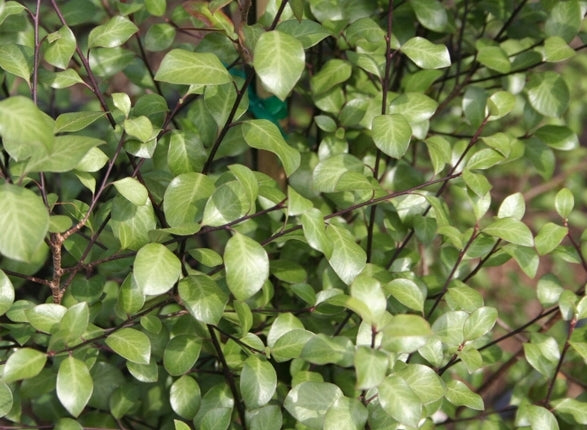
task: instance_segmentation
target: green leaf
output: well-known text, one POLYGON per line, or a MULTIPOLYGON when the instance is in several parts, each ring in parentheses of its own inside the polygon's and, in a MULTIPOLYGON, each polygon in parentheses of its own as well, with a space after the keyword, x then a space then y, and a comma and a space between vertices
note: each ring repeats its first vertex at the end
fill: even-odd
POLYGON ((315 168, 313 174, 314 181, 313 186, 315 191, 320 192, 356 191, 359 190, 373 190, 373 185, 369 181, 363 171, 365 166, 360 160, 349 154, 343 153, 334 155, 319 162, 315 168))
POLYGON ((352 71, 352 65, 345 61, 340 59, 329 59, 315 75, 311 77, 310 81, 312 92, 315 94, 322 94, 326 93, 337 85, 346 81, 350 78, 352 71))
POLYGON ((481 125, 486 115, 486 105, 488 96, 484 88, 473 86, 468 86, 463 96, 462 107, 466 118, 473 127, 477 128, 481 125))
POLYGON ((366 255, 364 250, 355 242, 355 238, 349 231, 341 227, 334 225, 329 225, 326 230, 326 234, 332 244, 332 254, 327 257, 330 265, 342 281, 350 285, 359 273, 365 268, 366 262, 366 255))
POLYGON ((530 104, 536 111, 543 115, 551 117, 561 117, 568 107, 570 95, 568 86, 560 74, 552 71, 542 72, 530 75, 526 88, 527 93, 530 104))
POLYGON ((66 135, 64 136, 57 136, 52 147, 48 152, 42 149, 33 154, 31 158, 26 161, 25 168, 27 172, 35 172, 39 171, 50 172, 67 172, 73 170, 90 150, 95 147, 104 143, 103 141, 92 137, 77 135, 66 135))
POLYGON ((157 243, 149 243, 141 248, 137 253, 134 264, 133 276, 139 286, 146 295, 160 295, 165 293, 172 288, 179 278, 181 274, 181 262, 168 248, 161 244, 157 243))
POLYGON ((267 344, 269 347, 273 347, 278 339, 286 333, 298 329, 304 329, 304 327, 300 320, 291 313, 281 313, 276 317, 272 323, 267 336, 267 344))
POLYGON ((412 130, 408 122, 402 114, 390 114, 388 115, 382 115, 374 117, 372 125, 372 136, 376 146, 385 154, 397 159, 401 158, 406 152, 411 138, 412 130))
POLYGON ((147 142, 153 138, 153 127, 151 121, 146 116, 142 115, 141 116, 124 120, 124 129, 128 135, 134 137, 143 143, 147 142))
POLYGON ((137 283, 133 276, 129 275, 124 280, 120 287, 118 298, 118 304, 123 311, 124 312, 129 315, 135 314, 137 312, 142 308, 145 302, 145 295, 141 287, 137 283))
POLYGON ((377 386, 384 380, 389 364, 389 360, 387 356, 384 352, 364 346, 358 346, 355 352, 354 363, 357 379, 356 385, 357 389, 369 389, 377 386))
POLYGON ((72 132, 76 132, 84 129, 99 119, 106 115, 104 112, 84 111, 80 112, 73 112, 60 114, 56 119, 54 133, 72 132))
POLYGON ((458 281, 453 281, 449 286, 447 293, 445 297, 447 304, 454 310, 462 310, 468 312, 472 312, 483 306, 484 303, 482 295, 476 290, 458 281))
POLYGON ((285 399, 284 404, 285 409, 299 422, 313 429, 322 428, 325 416, 329 408, 339 399, 343 397, 343 394, 339 387, 333 384, 325 382, 319 382, 305 381, 293 387, 288 393, 285 399))
POLYGON ((255 202, 258 196, 259 189, 259 185, 256 177, 254 173, 247 167, 243 165, 239 164, 234 164, 229 166, 229 170, 235 177, 242 186, 246 197, 249 203, 249 207, 248 211, 250 212, 255 209, 255 202))
POLYGON ((378 394, 378 400, 385 412, 391 416, 401 424, 410 427, 417 427, 423 413, 423 407, 422 403, 418 397, 403 378, 395 375, 391 375, 384 380, 377 388, 378 394))
POLYGON ((162 61, 158 70, 155 75, 155 80, 168 83, 189 85, 193 84, 204 85, 219 85, 231 82, 231 77, 227 70, 222 64, 216 55, 209 53, 196 53, 181 49, 173 49, 166 54, 162 61))
POLYGON ((67 68, 76 48, 76 40, 74 34, 69 27, 63 26, 57 31, 52 33, 47 36, 48 46, 44 54, 45 61, 54 66, 63 69, 67 69, 67 68))
POLYGON ((524 351, 526 359, 531 366, 544 376, 548 378, 552 377, 560 358, 560 351, 556 340, 552 337, 540 334, 533 334, 531 338, 531 342, 523 344, 524 351))
POLYGON ((555 275, 551 274, 546 274, 538 281, 537 288, 537 296, 540 302, 544 306, 549 306, 553 305, 557 303, 563 291, 563 287, 561 286, 560 281, 555 275))
POLYGON ((421 317, 416 315, 401 314, 393 317, 385 326, 383 330, 382 348, 391 352, 403 352, 410 353, 415 351, 426 344, 432 333, 429 323, 421 317))
POLYGON ((332 245, 326 233, 326 227, 322 213, 317 209, 313 208, 302 215, 301 219, 304 236, 311 247, 321 252, 326 256, 332 255, 332 245))
POLYGON ((505 158, 502 154, 495 150, 490 148, 482 148, 474 153, 469 159, 466 164, 466 167, 471 170, 475 170, 476 169, 481 170, 488 169, 502 162, 505 158))
POLYGON ((432 136, 424 141, 426 145, 434 170, 434 174, 438 174, 443 170, 444 166, 450 162, 451 153, 451 149, 450 144, 447 140, 440 136, 432 136))
POLYGON ((151 343, 147 335, 135 329, 129 328, 123 328, 114 332, 107 337, 105 341, 108 346, 117 354, 126 359, 134 363, 141 364, 149 364, 151 353, 151 343))
POLYGON ((451 63, 449 51, 446 47, 447 46, 434 44, 426 39, 418 36, 410 39, 401 46, 401 51, 406 55, 418 66, 424 69, 436 69, 450 67, 451 63))
POLYGON ((25 262, 31 261, 35 253, 42 244, 49 227, 49 215, 42 199, 30 190, 11 184, 5 183, 0 186, 0 205, 3 209, 3 213, 0 219, 0 253, 9 258, 25 262))
POLYGON ((530 247, 534 245, 534 240, 530 230, 522 221, 509 217, 507 218, 500 218, 494 221, 490 224, 482 229, 483 232, 491 236, 496 237, 511 243, 523 246, 527 246, 530 247))
POLYGON ((328 410, 324 420, 324 430, 338 430, 342 428, 359 429, 364 429, 369 415, 366 407, 357 399, 353 399, 346 397, 342 397, 336 401, 332 407, 328 410))
POLYGON ((386 298, 379 282, 374 278, 367 276, 358 276, 351 285, 351 299, 347 301, 347 306, 360 315, 363 320, 370 325, 375 326, 380 322, 386 310, 387 304, 386 298))
POLYGON ((149 200, 144 206, 136 206, 126 199, 119 197, 114 199, 112 210, 111 226, 115 237, 119 240, 122 248, 138 249, 149 242, 149 237, 148 233, 156 228, 156 222, 154 212, 149 200))
POLYGON ((183 304, 190 313, 195 319, 204 323, 214 325, 219 322, 223 314, 225 306, 228 300, 228 296, 216 283, 213 279, 205 275, 193 275, 182 279, 179 283, 178 288, 178 292, 183 304))
MULTIPOLYGON (((310 48, 329 36, 329 33, 317 22, 307 19, 300 19, 299 21, 297 20, 287 20, 279 23, 276 29, 283 33, 289 34, 300 42, 305 50, 310 48)), ((302 3, 302 1, 296 0, 297 3, 302 3)), ((293 8, 291 0, 289 4, 293 8)))
POLYGON ((554 149, 564 151, 568 151, 577 148, 579 145, 578 137, 571 129, 565 126, 553 125, 546 125, 536 130, 535 135, 537 137, 545 144, 554 149))
POLYGON ((576 399, 570 398, 561 399, 550 402, 554 408, 555 413, 565 415, 571 415, 576 423, 583 425, 587 425, 587 406, 585 402, 576 399))
POLYGON ((20 348, 11 354, 6 361, 3 368, 3 380, 5 383, 9 383, 20 380, 29 379, 39 374, 45 365, 47 358, 46 354, 31 348, 20 348))
POLYGON ((550 253, 557 247, 568 234, 568 228, 549 222, 542 226, 535 238, 535 244, 538 254, 542 256, 550 253))
POLYGON ((13 96, 0 101, 0 135, 3 141, 3 146, 13 159, 17 161, 24 160, 39 151, 46 151, 51 148, 54 140, 53 133, 54 126, 53 121, 50 117, 45 114, 28 98, 20 96, 13 96))
POLYGON ((279 337, 271 348, 271 354, 276 362, 282 362, 301 357, 300 356, 304 347, 309 340, 315 336, 314 334, 301 328, 288 331, 279 337))
POLYGON ((548 36, 558 36, 565 40, 568 44, 572 40, 580 29, 582 18, 582 12, 579 2, 575 0, 569 0, 571 1, 559 2, 554 3, 554 6, 548 15, 544 28, 545 32, 548 36))
POLYGON ((549 429, 556 430, 560 429, 558 423, 551 411, 541 406, 532 405, 528 405, 525 407, 519 409, 516 418, 516 423, 517 425, 521 424, 519 420, 524 419, 526 420, 532 430, 549 429))
POLYGON ((484 306, 472 312, 465 321, 463 328, 463 333, 465 340, 474 340, 484 335, 490 331, 496 323, 498 316, 497 309, 492 307, 484 306))
POLYGON ((172 227, 177 227, 194 223, 201 221, 207 199, 211 196, 214 191, 214 185, 212 181, 209 177, 198 173, 193 172, 182 174, 174 178, 169 184, 165 192, 163 204, 163 208, 167 223, 172 227))
POLYGON ((156 16, 161 16, 165 14, 167 4, 166 0, 145 0, 145 6, 147 10, 151 15, 156 16))
POLYGON ((2 381, 0 381, 0 417, 6 416, 11 410, 13 406, 13 396, 12 392, 8 386, 2 381))
POLYGON ((243 136, 246 142, 250 147, 269 151, 275 153, 281 162, 288 177, 299 167, 301 158, 299 152, 286 143, 276 125, 267 120, 261 119, 257 120, 247 120, 242 125, 242 130, 243 136))
POLYGON ((389 106, 389 114, 399 114, 409 121, 412 126, 416 126, 420 123, 429 119, 434 115, 438 106, 437 102, 431 98, 421 93, 404 93, 392 100, 389 106))
POLYGON ((13 286, 8 276, 0 268, 0 316, 6 313, 11 307, 14 301, 15 295, 15 291, 13 286))
POLYGON ((304 48, 299 40, 281 31, 274 30, 272 31, 264 32, 257 41, 254 50, 254 59, 253 64, 256 72, 259 77, 264 88, 284 101, 300 78, 305 67, 305 55, 304 48))
POLYGON ((158 372, 159 372, 157 363, 152 357, 148 364, 140 364, 132 362, 126 362, 126 366, 130 374, 138 381, 145 383, 150 383, 157 382, 158 378, 158 372))
POLYGON ((84 82, 83 80, 75 70, 71 69, 69 69, 62 71, 53 73, 47 83, 54 89, 61 89, 68 88, 74 85, 79 84, 84 82))
POLYGON ((447 390, 446 395, 446 399, 455 406, 464 406, 471 409, 480 410, 484 410, 484 403, 481 396, 471 391, 463 382, 456 380, 450 380, 446 386, 447 390))
POLYGON ((511 64, 509 59, 505 51, 501 47, 495 46, 483 46, 479 48, 477 56, 477 60, 486 67, 499 73, 506 74, 511 71, 511 64))
POLYGON ((192 335, 183 334, 174 337, 166 344, 163 356, 163 364, 167 372, 172 376, 178 376, 186 373, 191 370, 199 357, 202 345, 202 341, 194 336, 192 335))
POLYGON ((202 223, 211 226, 222 226, 238 219, 242 217, 248 213, 250 209, 250 202, 247 200, 244 188, 238 181, 229 181, 219 186, 212 194, 205 204, 202 223))
POLYGON ((499 207, 497 217, 500 218, 505 218, 510 217, 517 220, 521 220, 523 218, 526 208, 525 202, 523 194, 517 192, 506 197, 502 202, 499 207))
POLYGON ((559 36, 550 36, 545 40, 544 45, 544 57, 547 62, 559 62, 567 60, 575 55, 575 50, 569 46, 563 38, 559 36))
POLYGON ((490 96, 487 102, 487 106, 489 111, 489 120, 492 121, 503 117, 510 113, 513 109, 515 105, 516 100, 514 95, 509 92, 505 91, 497 91, 490 96))
POLYGON ((277 376, 274 368, 270 363, 256 356, 250 356, 244 363, 240 378, 240 391, 244 402, 248 409, 255 409, 266 405, 271 399, 276 391, 277 383, 277 376))
POLYGON ((87 404, 93 392, 93 381, 89 371, 85 363, 71 356, 69 356, 61 362, 58 372, 56 384, 57 396, 62 404, 69 413, 75 417, 79 416, 87 404))
POLYGON ((425 298, 425 292, 413 281, 409 279, 398 278, 398 279, 393 280, 385 286, 385 290, 401 303, 410 309, 422 312, 423 310, 425 298))
POLYGON ((108 21, 107 23, 93 28, 90 32, 88 38, 88 48, 104 47, 105 48, 112 48, 120 46, 126 42, 129 38, 139 30, 137 26, 127 18, 122 16, 115 16, 108 21))
POLYGON ((332 337, 319 333, 307 341, 302 350, 301 354, 301 358, 313 364, 322 365, 331 363, 346 367, 352 364, 354 349, 352 342, 348 338, 340 336, 332 337))
POLYGON ((282 429, 283 419, 280 406, 276 405, 266 405, 261 408, 252 410, 246 410, 246 416, 247 422, 249 430, 278 430, 282 429))
POLYGON ((464 340, 463 331, 464 324, 470 315, 466 312, 462 311, 449 311, 439 316, 432 325, 432 330, 440 339, 443 343, 451 347, 457 347, 462 344, 464 340))
POLYGON ((574 207, 574 197, 572 192, 567 188, 563 188, 556 194, 555 199, 554 205, 557 212, 563 219, 567 219, 571 213, 574 207))
POLYGON ((13 43, 7 43, 0 45, 0 68, 4 69, 7 72, 23 79, 30 85, 30 80, 32 68, 32 58, 24 46, 13 43))
POLYGON ((437 0, 410 0, 410 3, 414 11, 419 22, 427 29, 437 32, 443 32, 446 28, 448 24, 448 19, 445 7, 437 0))
POLYGON ((149 27, 145 35, 145 49, 154 52, 163 51, 167 49, 172 45, 176 35, 176 30, 171 24, 165 23, 156 23, 149 27))
POLYGON ((125 198, 135 205, 139 206, 146 205, 148 198, 148 193, 147 188, 136 179, 131 177, 126 177, 112 183, 119 193, 125 198))
POLYGON ((491 185, 488 180, 484 175, 477 173, 472 172, 468 169, 464 169, 462 173, 463 180, 469 189, 474 192, 477 196, 482 197, 486 195, 489 191, 491 189, 491 185))
POLYGON ((254 240, 240 233, 236 232, 227 242, 224 253, 224 258, 226 273, 226 278, 229 289, 238 300, 246 300, 260 290, 269 276, 269 260, 266 252, 260 244, 254 240))
POLYGON ((187 420, 191 420, 195 417, 200 406, 201 398, 201 390, 196 380, 192 377, 188 375, 183 375, 172 384, 170 388, 169 401, 173 411, 181 417, 187 420))

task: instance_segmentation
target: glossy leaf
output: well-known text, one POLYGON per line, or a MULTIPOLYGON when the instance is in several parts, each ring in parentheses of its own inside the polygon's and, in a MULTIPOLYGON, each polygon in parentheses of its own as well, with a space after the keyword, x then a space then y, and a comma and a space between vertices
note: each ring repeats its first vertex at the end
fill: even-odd
POLYGON ((545 40, 544 45, 544 56, 546 61, 551 62, 559 62, 564 61, 574 56, 575 52, 573 48, 571 48, 563 38, 559 36, 550 36, 545 40))
POLYGON ((369 389, 377 386, 384 380, 389 364, 389 360, 387 355, 381 351, 376 350, 365 346, 360 346, 355 350, 354 363, 357 375, 357 380, 356 384, 358 389, 369 389))
POLYGON ((587 425, 587 412, 585 402, 576 399, 570 398, 563 398, 565 399, 556 400, 552 402, 554 407, 554 411, 558 414, 567 415, 571 415, 576 423, 583 425, 587 425))
POLYGON ((332 244, 332 254, 327 257, 330 265, 343 282, 350 285, 356 277, 364 268, 366 264, 366 256, 365 252, 354 240, 353 236, 344 228, 333 225, 329 225, 326 230, 326 234, 332 244))
POLYGON ((305 56, 304 49, 300 41, 293 37, 278 30, 274 30, 262 34, 257 41, 254 51, 254 60, 253 64, 256 72, 261 80, 263 86, 270 92, 274 94, 282 100, 286 98, 301 76, 305 66, 305 56))
POLYGON ((422 403, 406 381, 399 376, 391 375, 384 380, 377 388, 378 394, 378 399, 385 412, 387 413, 400 423, 407 426, 416 427, 422 417, 423 409, 422 403))
POLYGON ((419 22, 427 29, 437 32, 443 32, 448 24, 448 19, 446 10, 438 0, 411 0, 410 3, 414 11, 419 22))
POLYGON ((58 397, 62 405, 66 408, 69 413, 75 417, 79 416, 87 404, 93 391, 93 381, 89 371, 85 363, 71 356, 61 362, 57 376, 56 388, 58 397))
POLYGON ((480 63, 486 66, 486 67, 499 73, 506 74, 511 70, 511 64, 507 55, 505 51, 501 48, 497 46, 483 46, 478 50, 477 59, 480 63))
POLYGON ((19 348, 9 356, 4 365, 3 372, 3 380, 5 383, 9 383, 20 380, 32 378, 40 373, 46 363, 47 355, 34 349, 28 348, 19 348))
POLYGON ((547 223, 541 227, 535 238, 535 243, 536 249, 539 255, 545 255, 551 252, 561 243, 568 233, 568 228, 552 223, 547 223))
POLYGON ((545 33, 549 36, 558 36, 562 38, 567 42, 570 42, 579 30, 581 23, 581 11, 579 2, 575 0, 571 0, 571 1, 556 3, 548 15, 545 25, 545 33))
POLYGON ((263 285, 268 278, 269 274, 269 260, 266 252, 260 244, 252 239, 242 234, 237 232, 227 242, 224 253, 224 258, 227 283, 229 288, 238 300, 246 300, 260 290, 263 285))
POLYGON ((0 269, 0 315, 3 315, 11 306, 14 301, 15 295, 15 291, 12 283, 6 274, 0 269))
POLYGON ((187 373, 194 365, 199 357, 202 344, 202 341, 191 335, 184 335, 182 334, 174 337, 168 342, 165 348, 163 356, 163 364, 167 372, 173 376, 178 376, 187 373))
POLYGON ((76 45, 76 40, 74 34, 70 28, 66 26, 62 26, 59 30, 48 35, 47 40, 49 45, 45 51, 44 58, 48 63, 62 69, 66 69, 75 51, 76 45))
POLYGON ((418 66, 424 69, 436 69, 448 67, 451 65, 450 55, 446 46, 433 43, 421 37, 413 37, 401 46, 401 51, 405 54, 418 66))
POLYGON ((30 261, 37 250, 41 245, 49 228, 49 216, 47 210, 40 197, 28 189, 11 184, 5 183, 0 186, 0 205, 3 209, 3 214, 0 218, 0 253, 5 256, 20 261, 30 261))
POLYGON ((391 114, 387 115, 376 116, 373 120, 372 129, 372 133, 375 144, 382 152, 391 157, 399 159, 406 153, 411 138, 412 130, 407 120, 400 114, 391 114))
POLYGON ((91 48, 101 47, 108 48, 112 48, 117 47, 125 43, 132 35, 138 31, 138 27, 126 17, 120 16, 116 16, 112 18, 105 24, 96 27, 90 31, 88 38, 88 47, 91 48))
POLYGON ((231 76, 215 54, 207 53, 196 53, 181 49, 173 49, 166 54, 161 63, 154 77, 156 80, 173 84, 181 84, 188 85, 192 84, 203 85, 219 85, 231 82, 231 76))
POLYGON ((195 275, 184 278, 179 282, 178 289, 179 295, 184 305, 190 313, 196 320, 209 324, 217 324, 221 318, 223 314, 225 306, 228 300, 228 296, 216 283, 213 279, 204 275, 195 275))
POLYGON ((200 387, 195 379, 188 375, 184 375, 172 383, 170 389, 170 393, 169 397, 171 406, 175 413, 187 420, 191 420, 195 417, 200 405, 201 397, 200 387))
POLYGON ((452 380, 447 383, 446 389, 447 387, 446 397, 449 402, 456 406, 465 406, 472 409, 479 410, 484 410, 484 403, 482 397, 470 390, 463 382, 456 380, 452 380))
POLYGON ((264 406, 270 401, 274 394, 277 386, 277 376, 273 367, 270 363, 256 356, 250 356, 244 363, 240 379, 240 390, 242 394, 243 400, 248 409, 255 409, 264 406))
POLYGON ((432 333, 429 323, 421 317, 416 315, 401 314, 395 316, 384 326, 383 331, 382 348, 391 352, 413 352, 425 345, 432 333))
POLYGON ((134 265, 133 276, 139 287, 146 295, 158 295, 166 292, 174 286, 181 274, 181 263, 177 257, 165 246, 157 243, 151 243, 142 247, 136 254, 134 265))
POLYGON ((465 340, 473 340, 486 334, 493 328, 498 317, 497 309, 488 306, 477 309, 471 313, 465 322, 463 328, 463 333, 465 340))
POLYGON ((132 362, 139 364, 148 364, 150 359, 151 351, 151 343, 148 337, 143 333, 135 329, 129 328, 123 328, 114 332, 107 337, 105 342, 113 351, 122 357, 132 362))
POLYGON ((343 394, 339 387, 331 383, 319 382, 302 382, 291 389, 286 396, 284 404, 285 409, 297 420, 301 423, 311 428, 322 428, 325 416, 328 410, 343 394))
POLYGON ((30 53, 26 52, 24 47, 20 45, 7 43, 0 45, 0 68, 5 70, 7 72, 24 79, 29 85, 32 71, 32 59, 30 53))
POLYGON ((407 279, 398 278, 392 281, 385 286, 385 290, 393 296, 397 300, 405 306, 411 309, 422 312, 424 306, 425 294, 419 286, 414 281, 407 279))
POLYGON ((524 343, 523 347, 526 359, 530 365, 545 377, 551 377, 557 365, 560 355, 558 344, 554 338, 543 335, 536 334, 532 338, 530 343, 524 343))
POLYGON ((482 229, 483 232, 490 235, 521 246, 534 246, 534 240, 531 232, 527 226, 522 222, 510 217, 506 218, 499 218, 489 225, 482 229))
POLYGON ((577 136, 571 129, 565 126, 550 125, 546 125, 536 130, 535 134, 540 140, 551 148, 563 151, 568 151, 577 148, 579 143, 577 136))
POLYGON ((177 227, 197 222, 201 220, 207 199, 211 196, 214 190, 214 185, 208 177, 198 173, 193 172, 182 174, 174 178, 169 184, 165 192, 163 207, 168 224, 172 227, 177 227))
POLYGON ((248 145, 253 148, 269 151, 275 153, 280 160, 288 176, 292 174, 300 165, 300 153, 287 144, 276 126, 267 120, 259 119, 257 120, 248 120, 242 124, 242 130, 243 136, 248 145))
POLYGON ((567 188, 563 188, 556 194, 554 204, 555 208, 557 212, 563 219, 567 219, 571 213, 574 207, 574 197, 572 192, 567 188))
POLYGON ((0 417, 3 417, 9 413, 12 408, 14 398, 12 392, 8 386, 2 381, 0 381, 0 417))
POLYGON ((570 96, 568 87, 563 78, 557 73, 551 71, 543 73, 531 75, 528 83, 526 86, 528 98, 531 105, 536 111, 543 115, 553 117, 560 117, 566 110, 568 106, 570 96))

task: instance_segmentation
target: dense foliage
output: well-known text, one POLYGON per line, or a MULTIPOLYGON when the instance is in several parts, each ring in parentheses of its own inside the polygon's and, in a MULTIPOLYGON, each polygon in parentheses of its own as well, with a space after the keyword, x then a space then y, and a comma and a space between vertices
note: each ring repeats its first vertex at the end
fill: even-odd
POLYGON ((0 428, 251 429, 430 429, 581 428, 587 424, 586 378, 587 342, 585 283, 587 279, 586 149, 578 143, 587 114, 585 1, 523 0, 274 0, 265 5, 245 0, 186 1, 142 0, 0 1, 0 428))

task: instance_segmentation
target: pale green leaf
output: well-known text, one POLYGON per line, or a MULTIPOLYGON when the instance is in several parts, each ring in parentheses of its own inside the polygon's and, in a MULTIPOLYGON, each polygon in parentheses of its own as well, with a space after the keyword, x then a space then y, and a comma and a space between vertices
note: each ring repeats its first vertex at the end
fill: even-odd
POLYGON ((413 281, 409 279, 397 278, 385 285, 385 290, 401 303, 410 309, 422 312, 424 305, 424 301, 426 297, 425 292, 413 281))
POLYGON ((364 268, 366 264, 366 255, 364 250, 355 242, 355 238, 349 231, 341 227, 334 225, 329 225, 326 230, 326 234, 332 244, 332 254, 327 257, 330 265, 342 281, 350 285, 356 277, 364 268))
POLYGON ((446 46, 433 43, 424 38, 418 36, 410 39, 400 47, 401 51, 405 54, 418 66, 424 69, 436 69, 448 67, 451 65, 451 61, 449 52, 446 46))
POLYGON ((13 43, 5 43, 0 46, 0 68, 3 69, 7 72, 23 79, 30 85, 30 81, 32 68, 32 52, 27 51, 27 47, 13 43))
POLYGON ((498 315, 497 309, 493 307, 484 306, 472 312, 464 323, 463 329, 463 333, 465 340, 473 340, 478 338, 489 332, 493 327, 497 321, 498 315))
POLYGON ((560 358, 560 353, 557 341, 552 337, 540 334, 534 334, 531 339, 531 342, 523 344, 524 351, 526 359, 530 365, 545 377, 551 378, 560 358))
POLYGON ((219 85, 231 82, 231 77, 227 70, 222 64, 216 55, 209 53, 196 53, 181 49, 173 49, 165 55, 155 76, 156 80, 173 84, 180 84, 189 85, 193 84, 204 85, 219 85))
POLYGON ((431 118, 434 114, 438 106, 438 102, 427 96, 421 93, 404 93, 393 99, 389 106, 389 114, 400 114, 415 128, 418 124, 431 118))
POLYGON ((325 416, 328 410, 343 394, 339 387, 331 383, 306 381, 294 386, 288 393, 285 399, 284 404, 285 409, 299 422, 311 428, 322 428, 325 416))
POLYGON ((305 67, 305 55, 304 48, 299 40, 287 34, 277 30, 265 32, 259 37, 256 43, 254 51, 254 59, 253 64, 256 72, 259 77, 264 88, 278 97, 282 100, 285 100, 300 78, 305 67))
POLYGON ((248 409, 255 409, 266 405, 271 399, 276 391, 277 383, 277 375, 271 363, 256 356, 250 356, 244 363, 241 373, 240 382, 240 391, 244 402, 248 409))
POLYGON ((546 34, 549 36, 558 36, 565 40, 568 44, 572 40, 580 29, 582 18, 582 10, 579 1, 573 0, 560 2, 555 2, 554 6, 548 15, 546 20, 544 29, 546 34))
POLYGON ((9 383, 20 380, 32 378, 40 373, 46 362, 47 358, 46 354, 31 348, 20 348, 11 354, 6 361, 3 368, 3 380, 5 383, 9 383))
POLYGON ((178 376, 186 373, 190 371, 199 357, 202 345, 202 341, 194 336, 187 334, 182 334, 172 338, 165 347, 163 355, 163 365, 166 371, 172 376, 178 376))
POLYGON ((545 144, 554 149, 564 151, 568 151, 577 148, 579 145, 579 141, 577 136, 568 126, 554 125, 546 125, 536 130, 535 135, 537 137, 545 144))
POLYGON ((521 220, 523 218, 526 208, 526 206, 523 194, 517 192, 506 197, 502 202, 499 207, 497 217, 502 218, 510 217, 517 220, 521 220))
POLYGON ((448 24, 448 17, 446 11, 447 9, 437 0, 410 0, 410 3, 414 11, 419 22, 427 29, 437 32, 441 32, 445 30, 448 24))
POLYGON ((267 279, 269 275, 269 260, 266 252, 260 244, 254 240, 240 233, 236 232, 227 242, 224 253, 224 258, 226 273, 226 278, 229 289, 238 300, 246 300, 260 290, 267 279))
POLYGON ((196 380, 192 377, 188 375, 183 375, 172 384, 170 388, 169 401, 173 411, 186 420, 192 420, 195 416, 200 406, 201 398, 201 393, 200 388, 196 380))
POLYGON ((384 352, 364 346, 358 346, 355 352, 354 363, 357 379, 356 385, 358 389, 369 389, 377 386, 384 380, 389 364, 388 356, 384 352))
POLYGON ((11 306, 14 301, 15 295, 15 291, 13 286, 10 280, 6 274, 0 269, 0 316, 4 314, 11 306))
POLYGON ((220 320, 223 314, 225 306, 228 300, 228 295, 216 283, 213 279, 205 275, 193 275, 182 279, 179 283, 178 288, 178 292, 183 304, 193 317, 197 320, 207 324, 217 324, 220 320))
POLYGON ((84 111, 80 112, 72 112, 60 114, 56 119, 54 133, 75 132, 82 130, 102 117, 105 116, 105 112, 84 111))
POLYGON ((505 51, 501 47, 495 46, 483 46, 479 48, 477 55, 477 60, 486 67, 499 73, 506 74, 511 70, 511 64, 507 55, 505 51))
POLYGON ((135 329, 129 328, 123 328, 114 332, 107 337, 105 341, 108 346, 117 354, 126 359, 134 363, 141 364, 149 364, 151 353, 151 343, 147 335, 135 329))
POLYGON ((555 199, 554 205, 557 212, 563 219, 567 219, 571 213, 574 207, 574 196, 572 192, 567 188, 563 188, 556 194, 555 199))
POLYGON ((151 243, 144 246, 138 251, 134 261, 133 272, 133 276, 139 286, 146 295, 158 295, 163 294, 173 287, 181 275, 181 261, 165 246, 158 243, 151 243))
POLYGON ((93 381, 89 371, 85 363, 71 356, 69 356, 61 362, 58 372, 56 384, 57 396, 62 404, 69 413, 75 417, 79 416, 87 404, 93 392, 93 381))
POLYGON ((42 199, 33 192, 25 188, 11 184, 5 183, 0 186, 0 205, 3 209, 3 213, 0 219, 0 253, 7 257, 21 261, 30 261, 43 242, 49 226, 49 215, 42 199))
POLYGON ((516 219, 509 217, 505 218, 499 218, 481 230, 487 234, 518 245, 530 247, 534 245, 534 240, 530 229, 522 222, 516 219))
POLYGON ((103 141, 93 137, 77 135, 66 135, 62 136, 57 136, 54 141, 52 148, 48 151, 41 149, 32 155, 27 161, 25 165, 25 170, 29 172, 35 172, 39 171, 50 172, 66 172, 74 169, 88 152, 93 148, 104 143, 103 141))
POLYGON ((280 160, 288 176, 292 174, 299 167, 301 158, 298 151, 286 143, 276 125, 267 120, 262 119, 245 121, 242 125, 242 132, 245 140, 249 146, 258 149, 266 150, 275 153, 280 160))
POLYGON ((423 411, 423 406, 420 400, 404 379, 398 376, 393 375, 386 378, 377 388, 379 402, 386 413, 387 413, 400 423, 406 426, 413 427, 417 427, 418 423, 422 417, 423 411))
POLYGON ((515 105, 516 100, 514 95, 509 92, 505 91, 497 91, 490 96, 487 102, 487 106, 489 111, 489 120, 492 121, 503 117, 510 113, 513 109, 515 105))
POLYGON ((88 38, 88 48, 94 48, 98 47, 111 48, 117 47, 123 44, 134 34, 139 30, 137 26, 127 18, 122 16, 115 16, 108 21, 107 23, 93 28, 90 32, 88 38))
POLYGON ((545 40, 544 45, 544 59, 548 62, 559 62, 567 60, 575 55, 575 50, 569 46, 563 38, 559 36, 550 36, 545 40))
POLYGON ((399 114, 389 114, 374 117, 372 125, 372 136, 376 146, 385 154, 397 159, 401 158, 406 152, 410 142, 412 131, 410 125, 403 115, 399 114))
POLYGON ((560 74, 552 71, 542 72, 530 75, 526 88, 527 93, 530 104, 536 111, 543 115, 551 117, 561 117, 568 107, 570 96, 569 89, 565 81, 560 74))
POLYGON ((587 425, 587 404, 583 401, 571 398, 565 398, 561 399, 550 402, 554 408, 554 412, 558 414, 567 415, 571 415, 576 423, 583 425, 587 425))
POLYGON ((395 316, 387 322, 383 330, 382 348, 391 352, 405 352, 410 353, 415 351, 425 345, 432 334, 429 323, 421 317, 416 315, 401 314, 395 316))
POLYGON ((465 407, 477 410, 484 410, 484 403, 482 397, 470 390, 463 382, 456 380, 452 380, 447 383, 446 388, 447 388, 446 397, 449 402, 456 406, 465 406, 465 407))
POLYGON ((125 198, 135 205, 139 206, 146 205, 148 198, 148 192, 147 188, 136 179, 131 177, 126 177, 112 183, 119 193, 125 198))
POLYGON ((9 413, 12 408, 13 404, 13 396, 12 392, 10 388, 7 384, 0 380, 0 417, 3 417, 9 413))
POLYGON ((62 26, 58 31, 52 33, 47 36, 48 46, 44 54, 45 61, 52 65, 66 70, 67 68, 76 48, 76 40, 74 34, 70 28, 66 26, 62 26))
POLYGON ((163 208, 167 223, 172 227, 176 227, 201 221, 207 199, 211 196, 214 191, 214 184, 210 178, 198 173, 193 172, 182 174, 173 179, 169 184, 165 192, 163 204, 163 208))
POLYGON ((542 226, 535 238, 535 244, 538 254, 542 256, 548 254, 556 248, 568 234, 568 228, 549 222, 542 226))

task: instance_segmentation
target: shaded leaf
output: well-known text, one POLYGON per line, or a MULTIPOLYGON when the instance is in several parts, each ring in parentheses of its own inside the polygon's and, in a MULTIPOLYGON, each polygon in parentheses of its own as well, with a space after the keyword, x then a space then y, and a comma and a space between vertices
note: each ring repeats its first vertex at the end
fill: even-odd
POLYGON ((339 387, 333 384, 324 382, 315 382, 307 381, 294 386, 288 393, 285 399, 284 404, 285 409, 299 422, 313 429, 322 428, 325 416, 328 410, 343 394, 339 387))
POLYGON ((193 275, 184 278, 179 282, 178 291, 180 297, 185 307, 195 319, 207 324, 217 324, 220 320, 223 314, 225 306, 228 300, 228 296, 216 283, 213 279, 205 275, 193 275))

